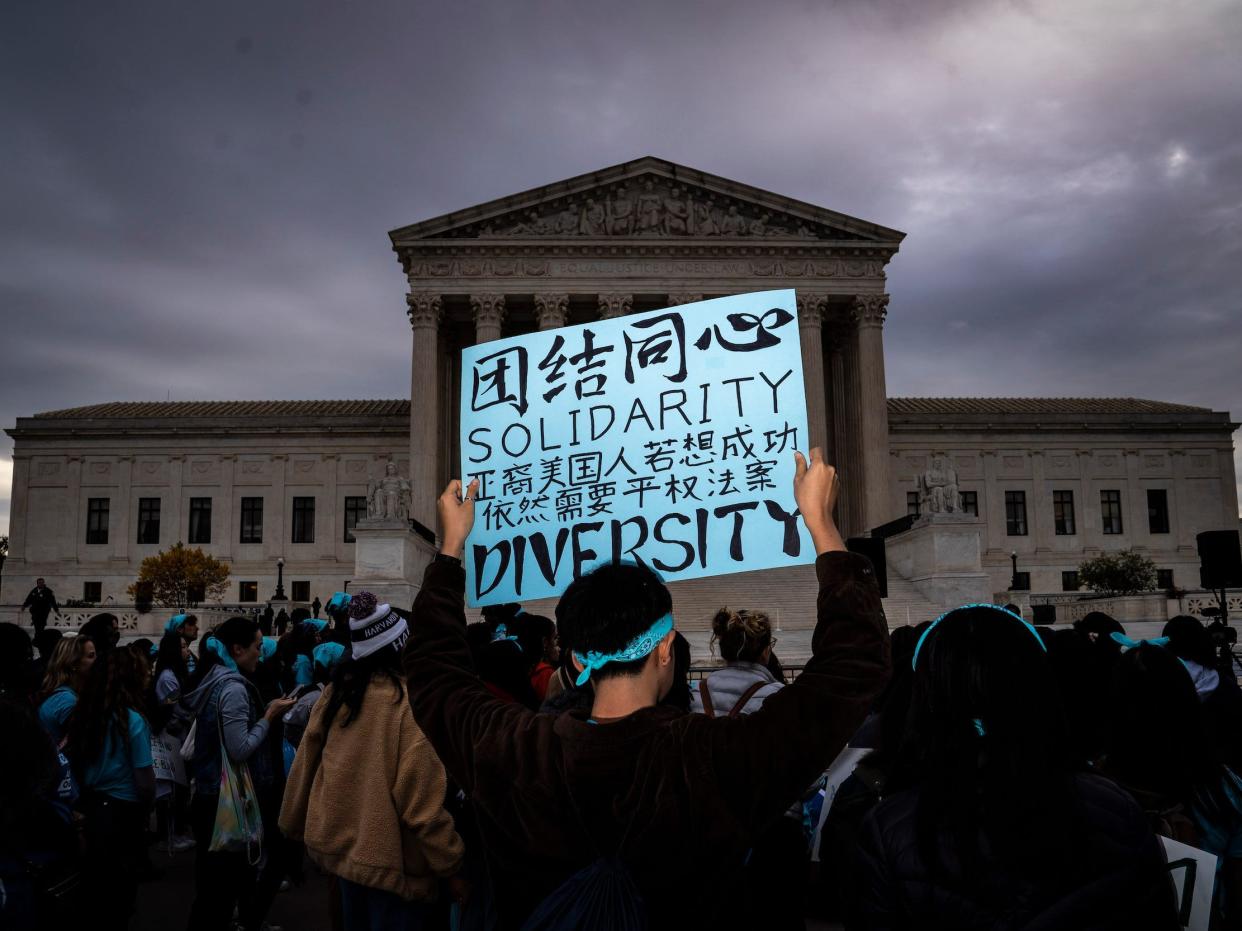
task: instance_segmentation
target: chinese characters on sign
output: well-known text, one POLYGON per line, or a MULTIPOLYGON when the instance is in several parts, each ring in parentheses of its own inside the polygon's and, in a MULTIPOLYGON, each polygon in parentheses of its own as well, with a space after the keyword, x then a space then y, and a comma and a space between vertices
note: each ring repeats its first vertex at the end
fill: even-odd
POLYGON ((467 597, 472 607, 558 595, 576 577, 603 561, 642 560, 669 581, 812 562, 815 556, 792 499, 793 450, 806 451, 806 410, 794 291, 784 290, 734 296, 499 340, 467 348, 463 353, 461 416, 462 476, 480 481, 475 525, 466 547, 467 597))

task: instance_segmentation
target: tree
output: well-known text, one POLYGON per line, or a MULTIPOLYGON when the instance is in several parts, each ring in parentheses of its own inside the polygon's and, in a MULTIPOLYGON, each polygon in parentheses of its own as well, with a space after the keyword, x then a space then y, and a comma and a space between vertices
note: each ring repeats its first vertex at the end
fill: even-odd
POLYGON ((1157 567, 1151 559, 1133 550, 1129 549, 1101 555, 1081 562, 1078 572, 1080 582, 1094 592, 1112 595, 1125 595, 1155 590, 1157 580, 1157 567))
POLYGON ((205 553, 199 548, 188 548, 178 542, 170 549, 144 559, 141 563, 137 580, 126 589, 136 601, 153 601, 164 607, 190 608, 205 600, 219 601, 227 588, 229 569, 227 565, 205 553))

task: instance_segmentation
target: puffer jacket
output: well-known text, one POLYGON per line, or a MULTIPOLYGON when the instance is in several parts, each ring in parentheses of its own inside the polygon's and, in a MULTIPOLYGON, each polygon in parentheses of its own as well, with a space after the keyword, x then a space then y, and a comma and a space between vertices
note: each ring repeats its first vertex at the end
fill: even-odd
MULTIPOLYGON (((726 717, 750 687, 757 683, 762 683, 761 687, 751 695, 739 713, 750 714, 758 710, 767 698, 781 689, 784 684, 775 678, 765 665, 751 662, 735 662, 713 672, 704 680, 712 703, 715 716, 726 717)), ((695 685, 691 692, 691 712, 704 714, 704 705, 699 685, 695 685)))
POLYGON ((894 929, 938 929, 1006 931, 1102 931, 1108 929, 1131 931, 1176 931, 1180 928, 1172 884, 1161 845, 1131 796, 1108 779, 1086 774, 1075 777, 1083 805, 1086 875, 1071 890, 1043 888, 1029 877, 1006 873, 999 865, 987 874, 986 890, 961 882, 945 882, 931 876, 918 848, 916 825, 918 789, 901 792, 883 801, 864 820, 859 850, 859 923, 846 926, 851 931, 890 931, 894 929))

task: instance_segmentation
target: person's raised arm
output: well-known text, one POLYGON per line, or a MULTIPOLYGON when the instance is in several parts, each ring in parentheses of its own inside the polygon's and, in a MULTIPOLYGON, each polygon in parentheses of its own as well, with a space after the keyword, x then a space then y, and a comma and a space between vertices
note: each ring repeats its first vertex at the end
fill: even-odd
MULTIPOLYGON (((480 742, 496 748, 496 735, 514 736, 536 716, 521 706, 500 701, 489 692, 477 676, 465 636, 465 573, 461 561, 466 540, 473 526, 478 483, 472 481, 463 495, 461 481, 452 481, 437 502, 442 534, 440 552, 428 567, 413 606, 411 630, 403 658, 409 701, 415 718, 450 775, 469 794, 475 793, 477 752, 480 742)), ((506 745, 512 749, 517 743, 511 739, 506 745)))
POLYGON ((854 734, 889 677, 889 639, 874 568, 864 556, 847 552, 832 515, 840 491, 835 469, 825 462, 819 449, 812 449, 809 461, 797 453, 793 493, 816 549, 817 621, 812 637, 812 657, 793 684, 776 692, 753 714, 733 719, 692 720, 691 749, 696 740, 706 740, 724 801, 748 828, 755 830, 780 813, 826 768, 854 734))

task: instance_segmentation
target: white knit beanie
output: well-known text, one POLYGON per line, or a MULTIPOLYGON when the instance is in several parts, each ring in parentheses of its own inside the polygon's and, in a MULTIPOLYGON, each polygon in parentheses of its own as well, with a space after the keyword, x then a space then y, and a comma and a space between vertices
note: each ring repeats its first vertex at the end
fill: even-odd
POLYGON ((389 604, 378 604, 374 595, 368 592, 360 592, 353 597, 349 607, 350 627, 353 659, 361 659, 387 646, 400 650, 408 637, 408 626, 405 619, 392 610, 389 604))

